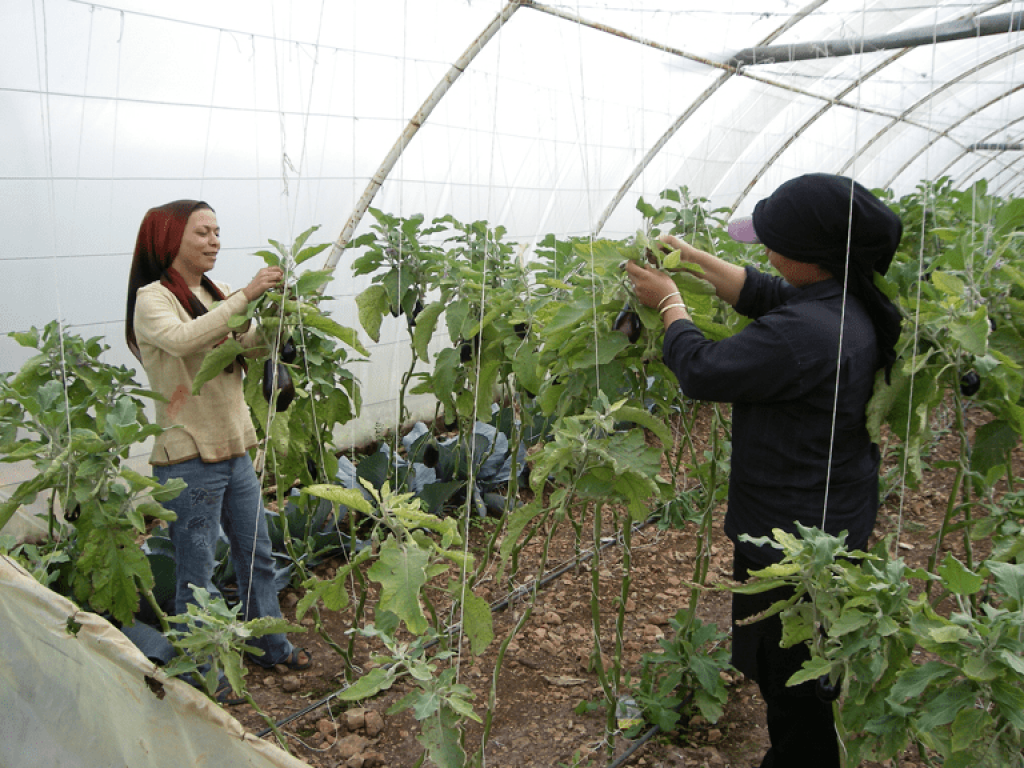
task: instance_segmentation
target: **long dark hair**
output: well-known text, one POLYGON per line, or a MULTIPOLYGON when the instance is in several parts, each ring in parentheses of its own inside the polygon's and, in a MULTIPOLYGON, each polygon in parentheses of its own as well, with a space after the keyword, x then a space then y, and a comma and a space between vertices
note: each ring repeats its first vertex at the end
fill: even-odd
POLYGON ((125 335, 130 350, 141 362, 141 357, 134 329, 134 316, 138 289, 163 278, 177 254, 190 216, 195 211, 201 209, 213 210, 207 202, 192 200, 178 200, 150 209, 146 214, 139 229, 129 277, 126 312, 125 335))

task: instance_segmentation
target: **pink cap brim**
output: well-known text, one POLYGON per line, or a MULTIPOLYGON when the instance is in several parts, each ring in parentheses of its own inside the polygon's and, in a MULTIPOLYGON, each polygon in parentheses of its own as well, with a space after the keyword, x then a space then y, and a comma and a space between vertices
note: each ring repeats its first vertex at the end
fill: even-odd
POLYGON ((729 222, 727 230, 730 237, 739 242, 754 244, 760 243, 754 228, 752 216, 747 216, 735 219, 729 222))

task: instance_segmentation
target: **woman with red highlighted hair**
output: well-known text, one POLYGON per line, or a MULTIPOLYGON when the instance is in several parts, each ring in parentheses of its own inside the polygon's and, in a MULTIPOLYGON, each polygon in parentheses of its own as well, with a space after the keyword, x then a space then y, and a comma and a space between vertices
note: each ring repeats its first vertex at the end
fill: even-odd
MULTIPOLYGON (((261 268, 246 287, 233 293, 227 285, 214 282, 206 275, 215 265, 220 246, 220 232, 215 212, 203 201, 179 200, 148 210, 139 231, 130 274, 127 300, 126 337, 129 347, 145 368, 151 387, 166 399, 156 403, 156 422, 167 430, 156 438, 150 458, 155 477, 164 483, 173 478, 183 479, 188 487, 175 499, 163 504, 178 517, 169 527, 176 558, 175 612, 182 615, 193 600, 192 585, 217 593, 212 583, 216 546, 221 528, 228 538, 245 620, 264 616, 281 617, 274 581, 275 568, 262 502, 260 484, 248 452, 258 443, 243 393, 243 360, 234 361, 193 395, 193 381, 208 351, 231 335, 247 348, 259 347, 262 338, 256 328, 232 330, 227 323, 232 316, 243 314, 249 303, 282 281, 283 273, 279 267, 261 268)), ((311 653, 294 647, 284 634, 271 634, 251 641, 264 652, 253 661, 268 668, 280 663, 297 670, 311 666, 311 653)))

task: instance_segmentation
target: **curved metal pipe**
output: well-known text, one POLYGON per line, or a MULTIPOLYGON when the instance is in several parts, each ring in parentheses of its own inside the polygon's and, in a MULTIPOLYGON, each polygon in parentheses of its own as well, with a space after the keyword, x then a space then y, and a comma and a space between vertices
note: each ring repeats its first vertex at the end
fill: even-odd
POLYGON ((911 48, 945 42, 1020 31, 1024 26, 1024 12, 1008 13, 953 21, 926 28, 917 28, 897 33, 866 38, 855 38, 820 41, 787 45, 762 46, 743 49, 728 62, 737 67, 854 55, 892 49, 911 48))

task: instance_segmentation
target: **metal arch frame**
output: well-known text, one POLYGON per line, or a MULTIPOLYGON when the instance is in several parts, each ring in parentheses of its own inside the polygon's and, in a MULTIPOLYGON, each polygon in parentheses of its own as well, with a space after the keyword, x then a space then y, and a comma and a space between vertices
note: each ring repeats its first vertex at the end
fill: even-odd
POLYGON ((935 24, 930 28, 919 28, 867 38, 830 40, 787 45, 748 48, 736 54, 730 61, 738 67, 752 65, 846 56, 891 49, 915 48, 919 46, 1005 33, 1009 31, 1020 31, 1024 25, 1024 12, 1013 12, 996 16, 986 17, 979 15, 1006 2, 1002 0, 978 11, 952 21, 935 24))
MULTIPOLYGON (((734 211, 771 166, 804 132, 832 107, 847 106, 861 112, 883 115, 892 121, 843 165, 843 171, 869 147, 897 124, 913 125, 935 135, 922 149, 909 159, 889 181, 889 185, 918 157, 966 119, 994 102, 975 110, 942 132, 907 119, 907 114, 952 84, 947 83, 899 115, 846 103, 843 98, 869 78, 913 48, 905 48, 861 77, 835 97, 823 96, 746 71, 745 62, 739 54, 728 63, 718 62, 601 24, 532 0, 508 0, 505 6, 451 67, 407 125, 375 173, 332 247, 324 267, 333 271, 371 202, 408 144, 426 121, 436 106, 477 55, 520 7, 527 7, 656 49, 722 70, 721 76, 691 103, 645 154, 606 206, 593 229, 598 234, 637 179, 683 125, 734 75, 744 76, 770 86, 825 101, 825 105, 810 118, 777 150, 751 179, 729 209, 734 211)), ((805 55, 816 58, 855 54, 905 45, 916 38, 907 33, 858 40, 807 44, 805 55)), ((1024 13, 1005 14, 1006 27, 982 32, 983 23, 978 14, 1004 4, 1007 0, 996 0, 968 17, 945 25, 942 40, 953 39, 1018 30, 1024 25, 1024 13)), ((828 0, 813 0, 763 40, 769 43, 804 19, 828 0)), ((751 53, 750 64, 757 63, 758 52, 789 52, 792 61, 795 46, 755 47, 741 53, 751 53)), ((939 39, 933 34, 932 39, 922 38, 922 42, 935 44, 939 39)), ((1004 99, 1024 85, 1000 96, 1004 99)), ((1000 27, 989 19, 988 26, 1000 27)), ((958 80, 968 75, 962 72, 958 80)))
POLYGON ((909 166, 941 139, 946 138, 952 140, 949 134, 970 117, 992 105, 1024 89, 1024 83, 1022 83, 992 99, 954 122, 930 141, 924 144, 917 152, 913 153, 895 173, 887 181, 886 186, 890 186, 909 166))
MULTIPOLYGON (((844 103, 844 97, 857 88, 864 82, 895 61, 905 55, 908 51, 902 51, 888 58, 855 80, 835 98, 829 98, 826 104, 804 122, 762 165, 761 169, 754 174, 746 186, 733 202, 729 209, 733 213, 780 156, 786 152, 799 137, 808 130, 827 112, 835 106, 847 106, 853 109, 858 109, 857 105, 844 103)), ((880 114, 874 110, 869 110, 874 114, 880 114)), ((897 122, 898 118, 894 118, 892 122, 897 122)))
MULTIPOLYGON (((974 144, 965 148, 945 165, 938 173, 938 177, 945 176, 950 169, 956 164, 978 149, 974 144)), ((990 163, 997 161, 995 157, 989 157, 985 158, 980 158, 975 168, 967 171, 967 177, 970 178, 981 172, 982 167, 983 168, 990 163)), ((1001 132, 1018 123, 1024 122, 1024 115, 993 131, 981 139, 984 142, 1001 132)), ((1016 163, 1021 162, 1021 158, 1012 163, 1007 165, 999 172, 1013 172, 1012 166, 1016 163)))
MULTIPOLYGON (((913 48, 904 48, 868 72, 860 76, 847 88, 839 93, 837 97, 806 120, 789 139, 770 156, 759 171, 753 175, 747 186, 733 202, 729 211, 735 211, 757 183, 772 166, 779 157, 787 151, 800 136, 808 130, 833 106, 843 105, 843 98, 879 72, 910 52, 913 48)), ((778 46, 769 49, 777 53, 788 52, 793 55, 789 60, 806 59, 813 55, 816 59, 860 54, 867 51, 878 51, 893 47, 896 41, 906 41, 923 38, 921 33, 904 33, 867 39, 842 41, 843 51, 826 42, 802 44, 803 52, 799 56, 794 47, 778 46)), ((896 125, 913 125, 931 133, 936 130, 928 126, 920 125, 908 118, 911 109, 892 117, 889 125, 877 133, 871 140, 857 148, 854 154, 846 160, 839 172, 846 173, 852 164, 871 146, 896 125)), ((738 53, 734 61, 748 59, 756 61, 757 47, 738 53)), ((965 19, 957 20, 944 26, 950 27, 959 26, 977 16, 976 12, 965 19)), ((981 9, 979 14, 1003 4, 1003 0, 999 0, 981 9)), ((1020 19, 1011 14, 1006 14, 1007 24, 1020 23, 1020 19)), ((962 39, 963 35, 957 37, 947 34, 945 40, 962 39)), ((860 112, 869 111, 853 105, 860 112)), ((875 114, 880 114, 874 110, 869 110, 875 114)))
MULTIPOLYGON (((521 0, 522 4, 555 17, 604 32, 680 57, 722 70, 720 77, 695 99, 687 108, 663 133, 643 156, 606 206, 593 228, 594 235, 599 233, 634 183, 669 141, 700 107, 734 75, 743 73, 732 65, 714 61, 676 48, 630 34, 547 5, 529 0, 521 0)), ((775 39, 818 8, 825 4, 828 0, 815 0, 793 15, 781 26, 765 38, 765 43, 775 39)), ((765 81, 778 87, 785 86, 765 81)), ((801 93, 800 89, 790 89, 801 93)))
MULTIPOLYGON (((905 120, 910 115, 942 93, 969 77, 980 72, 1001 59, 1024 51, 1024 44, 1003 51, 998 55, 961 72, 953 79, 944 81, 942 84, 923 96, 907 108, 887 126, 881 129, 868 141, 860 146, 855 153, 846 162, 840 172, 844 173, 849 169, 850 165, 862 156, 864 152, 872 146, 897 125, 905 120)), ((975 109, 965 117, 975 114, 981 109, 975 109)), ((942 137, 937 135, 936 140, 942 137)))
MULTIPOLYGON (((613 28, 531 0, 519 0, 522 4, 548 14, 722 70, 723 75, 694 100, 651 147, 610 200, 594 228, 595 234, 599 232, 637 179, 671 138, 708 99, 734 75, 740 75, 771 86, 828 102, 817 112, 775 153, 768 160, 730 207, 733 212, 773 163, 803 133, 833 106, 844 106, 865 113, 881 115, 890 119, 890 125, 874 138, 871 143, 897 124, 912 125, 936 136, 930 144, 940 139, 944 134, 929 126, 919 124, 902 114, 898 115, 845 102, 844 97, 872 76, 913 49, 913 45, 1004 33, 1008 30, 1019 30, 1024 24, 1024 13, 1013 13, 981 20, 978 15, 1005 4, 1006 0, 996 0, 964 18, 943 24, 941 34, 936 35, 935 30, 921 30, 860 40, 841 41, 847 51, 827 43, 806 44, 815 58, 821 58, 823 50, 828 51, 827 56, 853 55, 869 50, 874 51, 901 46, 900 52, 888 58, 835 97, 823 96, 749 72, 746 67, 736 67, 738 56, 728 63, 715 62, 669 46, 635 36, 613 28)), ((766 42, 776 38, 823 4, 826 0, 817 0, 789 18, 785 24, 766 38, 766 42)), ((769 50, 792 52, 792 46, 778 46, 769 50)), ((852 159, 846 162, 843 169, 848 168, 852 159)))

